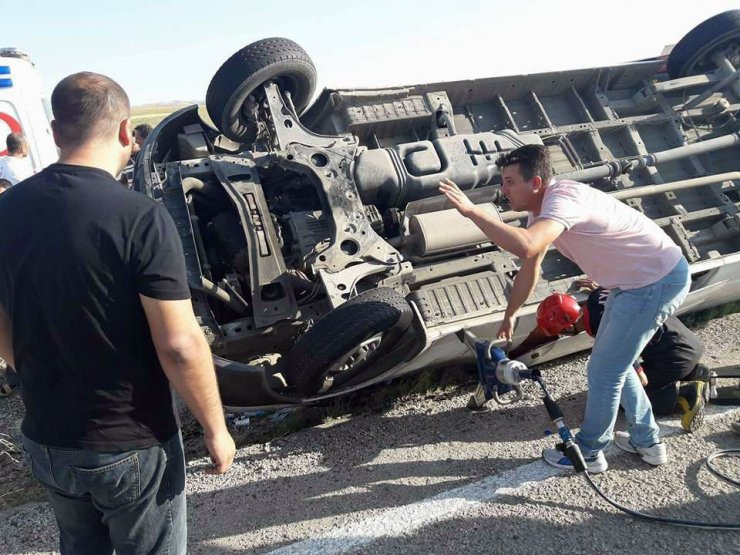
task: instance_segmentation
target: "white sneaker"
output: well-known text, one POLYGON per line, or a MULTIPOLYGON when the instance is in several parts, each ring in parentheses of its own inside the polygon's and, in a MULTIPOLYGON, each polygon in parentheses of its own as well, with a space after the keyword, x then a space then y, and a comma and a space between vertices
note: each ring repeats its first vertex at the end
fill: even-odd
MULTIPOLYGON (((574 466, 570 459, 557 449, 543 449, 542 456, 546 463, 557 468, 568 470, 574 470, 574 466)), ((608 463, 604 456, 603 452, 599 451, 595 456, 588 458, 584 457, 588 471, 592 474, 596 474, 604 472, 608 469, 608 463)))
POLYGON ((641 455, 642 460, 651 465, 656 466, 664 464, 668 462, 667 450, 665 444, 661 442, 656 443, 649 447, 638 447, 633 444, 628 433, 619 431, 615 433, 614 440, 615 445, 620 449, 627 452, 641 455))

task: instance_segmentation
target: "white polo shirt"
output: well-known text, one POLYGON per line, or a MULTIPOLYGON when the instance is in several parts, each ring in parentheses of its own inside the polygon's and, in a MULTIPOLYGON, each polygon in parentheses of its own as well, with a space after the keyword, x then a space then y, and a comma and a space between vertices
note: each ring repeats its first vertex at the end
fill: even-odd
POLYGON ((658 225, 645 215, 608 195, 588 185, 573 181, 563 180, 551 182, 546 189, 541 210, 537 217, 530 213, 529 218, 530 223, 539 219, 550 219, 563 225, 566 229, 553 243, 555 248, 575 263, 588 275, 605 288, 633 289, 649 285, 663 278, 675 267, 682 255, 682 251, 658 225))
POLYGON ((0 157, 0 179, 5 179, 10 181, 11 185, 15 185, 19 182, 33 175, 34 171, 29 158, 27 157, 3 156, 5 157, 0 157))

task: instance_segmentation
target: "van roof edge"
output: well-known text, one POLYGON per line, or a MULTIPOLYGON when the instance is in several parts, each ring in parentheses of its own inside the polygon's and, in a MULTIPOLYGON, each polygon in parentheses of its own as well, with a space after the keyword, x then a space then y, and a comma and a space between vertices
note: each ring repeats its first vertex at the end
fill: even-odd
POLYGON ((31 62, 29 54, 22 50, 18 48, 12 47, 0 47, 0 57, 18 58, 31 62))

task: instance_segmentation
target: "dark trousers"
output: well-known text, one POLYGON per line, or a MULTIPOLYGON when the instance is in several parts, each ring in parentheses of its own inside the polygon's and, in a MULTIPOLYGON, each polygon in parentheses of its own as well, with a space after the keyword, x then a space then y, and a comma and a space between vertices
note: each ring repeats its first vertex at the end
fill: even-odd
POLYGON ((24 454, 34 476, 46 490, 54 511, 60 531, 60 549, 62 554, 111 554, 115 548, 116 555, 137 554, 185 554, 186 548, 185 464, 181 435, 178 431, 170 440, 151 448, 117 452, 107 452, 49 447, 36 443, 24 436, 22 442, 24 454))
POLYGON ((644 389, 651 403, 655 415, 666 416, 675 413, 679 394, 680 382, 695 380, 708 380, 708 370, 700 364, 697 365, 687 371, 686 367, 676 366, 672 368, 664 367, 656 368, 643 367, 649 383, 644 389))

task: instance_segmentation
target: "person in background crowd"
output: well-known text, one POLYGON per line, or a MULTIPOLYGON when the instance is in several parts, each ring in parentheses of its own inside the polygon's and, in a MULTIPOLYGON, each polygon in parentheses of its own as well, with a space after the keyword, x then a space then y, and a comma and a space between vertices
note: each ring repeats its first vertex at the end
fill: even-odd
POLYGON ((8 181, 12 186, 29 177, 34 173, 29 157, 29 146, 26 137, 21 133, 11 133, 6 137, 6 142, 8 154, 0 158, 0 178, 8 181))
POLYGON ((136 126, 133 131, 133 138, 132 155, 121 174, 120 182, 130 188, 132 188, 135 165, 141 147, 146 139, 153 129, 151 125, 144 123, 136 126))
MULTIPOLYGON (((0 387, 0 397, 8 397, 17 391, 20 382, 17 373, 11 366, 6 365, 5 378, 5 382, 0 387)), ((2 194, 12 186, 12 183, 7 179, 0 179, 0 194, 2 194)))
POLYGON ((0 386, 0 397, 8 397, 15 393, 20 385, 20 381, 17 372, 10 366, 6 364, 5 377, 5 383, 0 386))

